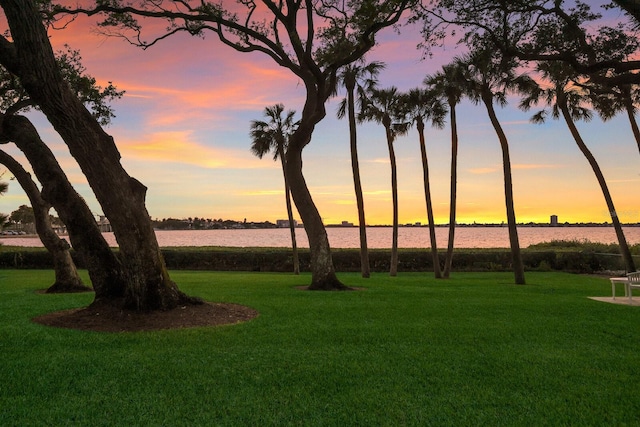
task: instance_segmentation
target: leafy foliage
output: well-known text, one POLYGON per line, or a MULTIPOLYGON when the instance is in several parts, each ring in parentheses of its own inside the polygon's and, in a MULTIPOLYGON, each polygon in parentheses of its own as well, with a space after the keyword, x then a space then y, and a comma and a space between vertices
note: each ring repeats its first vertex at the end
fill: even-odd
POLYGON ((255 120, 251 122, 251 129, 250 134, 252 141, 251 152, 260 158, 272 150, 276 161, 280 155, 285 152, 288 145, 289 138, 299 125, 299 121, 294 121, 295 111, 291 109, 285 113, 285 108, 283 104, 278 104, 265 108, 264 114, 270 121, 255 120))
MULTIPOLYGON (((64 50, 56 52, 56 58, 60 71, 78 97, 91 111, 94 117, 103 125, 107 125, 115 115, 113 109, 108 103, 123 96, 124 91, 120 91, 110 82, 104 88, 97 84, 96 79, 88 74, 86 69, 82 64, 82 59, 78 50, 71 49, 67 44, 64 50)), ((27 111, 32 108, 38 109, 21 85, 18 79, 4 68, 0 66, 0 109, 7 114, 13 114, 22 111, 27 111)))

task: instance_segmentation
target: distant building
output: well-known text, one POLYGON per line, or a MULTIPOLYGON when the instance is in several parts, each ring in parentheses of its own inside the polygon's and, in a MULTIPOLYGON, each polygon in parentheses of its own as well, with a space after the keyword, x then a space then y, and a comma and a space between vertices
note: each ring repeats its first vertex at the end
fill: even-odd
POLYGON ((342 221, 341 224, 342 227, 353 227, 354 225, 353 223, 346 221, 342 221))
POLYGON ((103 215, 101 215, 97 224, 101 232, 111 232, 112 228, 109 220, 103 215))
MULTIPOLYGON (((290 225, 289 220, 279 219, 276 222, 277 229, 278 228, 286 228, 290 227, 290 225)), ((295 220, 293 220, 293 226, 296 227, 297 225, 297 221, 295 220)))
POLYGON ((551 215, 550 218, 550 225, 553 226, 558 226, 558 216, 556 215, 551 215))

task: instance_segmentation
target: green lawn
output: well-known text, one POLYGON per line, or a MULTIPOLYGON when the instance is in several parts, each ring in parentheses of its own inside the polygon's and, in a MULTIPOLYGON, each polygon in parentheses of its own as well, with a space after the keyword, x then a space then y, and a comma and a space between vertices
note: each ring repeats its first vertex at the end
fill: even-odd
POLYGON ((402 274, 394 279, 380 273, 365 281, 356 274, 339 275, 348 285, 366 287, 364 291, 323 293, 296 290, 294 286, 308 284, 309 276, 259 273, 175 272, 171 275, 185 292, 212 301, 240 303, 258 309, 260 316, 248 323, 231 326, 168 331, 108 334, 56 329, 32 323, 29 319, 42 313, 87 305, 93 295, 47 295, 34 292, 51 284, 54 275, 50 271, 0 270, 0 426, 54 425, 140 425, 317 426, 478 425, 640 425, 640 307, 619 306, 588 300, 586 296, 607 296, 611 289, 607 279, 558 273, 527 273, 527 286, 514 286, 511 273, 458 273, 448 281, 436 281, 426 274, 402 274))

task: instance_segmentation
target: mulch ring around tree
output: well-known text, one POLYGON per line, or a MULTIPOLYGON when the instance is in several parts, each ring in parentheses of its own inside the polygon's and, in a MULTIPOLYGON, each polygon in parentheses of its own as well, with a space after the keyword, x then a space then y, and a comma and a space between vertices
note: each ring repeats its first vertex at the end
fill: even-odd
POLYGON ((245 322, 257 317, 259 313, 254 309, 241 305, 226 303, 206 303, 200 304, 180 306, 174 309, 166 311, 136 312, 125 310, 111 305, 91 306, 83 308, 62 311, 45 314, 32 319, 36 323, 48 326, 88 331, 111 332, 126 332, 162 330, 227 325, 245 322))

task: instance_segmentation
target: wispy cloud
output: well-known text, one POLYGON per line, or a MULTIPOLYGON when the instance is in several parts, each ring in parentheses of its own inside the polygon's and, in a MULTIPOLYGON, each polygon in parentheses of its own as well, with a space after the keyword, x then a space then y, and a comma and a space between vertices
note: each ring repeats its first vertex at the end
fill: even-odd
POLYGON ((283 195, 284 191, 284 189, 280 189, 282 190, 264 190, 252 191, 242 192, 241 195, 246 196, 272 196, 276 195, 279 196, 283 195))
POLYGON ((499 171, 499 168, 485 167, 483 168, 474 168, 467 170, 472 174, 489 174, 494 173, 499 171))
POLYGON ((158 132, 147 135, 142 139, 128 139, 122 136, 118 140, 120 149, 126 157, 152 161, 174 162, 192 165, 210 169, 223 168, 232 169, 261 168, 265 167, 265 162, 260 162, 259 159, 253 158, 248 154, 239 150, 224 149, 206 146, 192 140, 192 131, 171 131, 169 132, 158 132))
POLYGON ((548 169, 554 169, 562 167, 561 165, 547 164, 513 164, 511 169, 526 170, 548 169))

